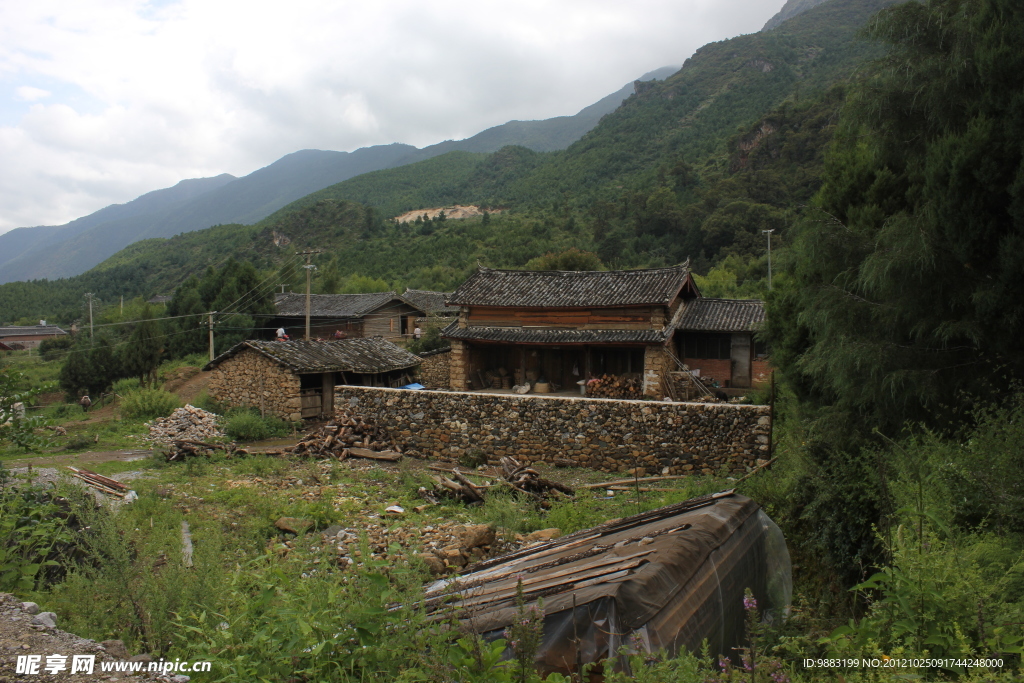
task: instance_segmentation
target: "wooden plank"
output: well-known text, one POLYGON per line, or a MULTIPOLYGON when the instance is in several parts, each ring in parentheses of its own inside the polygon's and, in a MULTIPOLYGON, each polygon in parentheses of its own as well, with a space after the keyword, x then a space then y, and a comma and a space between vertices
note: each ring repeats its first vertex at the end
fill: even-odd
POLYGON ((402 458, 401 453, 390 451, 375 452, 369 449, 358 447, 350 447, 346 449, 350 457, 396 462, 402 458))
POLYGON ((605 488, 618 485, 624 485, 635 484, 636 482, 645 483, 659 481, 674 480, 685 479, 693 475, 671 475, 669 476, 662 476, 648 477, 636 479, 624 479, 605 482, 592 484, 585 484, 577 486, 578 489, 592 489, 605 488))

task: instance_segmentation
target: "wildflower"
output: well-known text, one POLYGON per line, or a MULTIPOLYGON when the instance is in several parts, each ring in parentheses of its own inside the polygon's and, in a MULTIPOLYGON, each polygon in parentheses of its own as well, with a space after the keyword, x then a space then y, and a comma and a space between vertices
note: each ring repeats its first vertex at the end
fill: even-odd
POLYGON ((743 603, 744 608, 747 612, 753 610, 757 608, 757 600, 751 595, 749 594, 744 596, 743 603))

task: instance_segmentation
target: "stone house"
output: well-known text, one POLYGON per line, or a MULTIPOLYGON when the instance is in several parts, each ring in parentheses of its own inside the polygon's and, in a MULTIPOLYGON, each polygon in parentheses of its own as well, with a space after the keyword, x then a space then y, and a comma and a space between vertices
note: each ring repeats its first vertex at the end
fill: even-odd
POLYGON ((208 391, 214 399, 230 407, 247 406, 257 408, 264 414, 270 414, 291 421, 331 414, 334 402, 335 384, 394 388, 410 383, 421 358, 380 337, 323 342, 294 340, 284 342, 251 340, 239 343, 207 364, 203 370, 212 370, 208 391))
MULTIPOLYGON (((310 295, 310 338, 331 339, 336 331, 340 330, 351 338, 381 336, 388 339, 399 339, 412 335, 417 320, 426 316, 427 312, 394 292, 358 294, 324 294, 310 295)), ((284 327, 292 339, 302 339, 305 333, 306 295, 298 293, 280 293, 275 296, 276 313, 266 326, 271 336, 278 327, 284 327)))
POLYGON ((763 302, 703 299, 686 263, 666 268, 620 271, 521 271, 480 268, 447 299, 450 306, 460 306, 459 318, 444 329, 442 335, 451 341, 450 388, 457 390, 487 389, 485 373, 499 371, 511 376, 515 384, 538 381, 557 390, 575 390, 577 382, 604 375, 630 377, 642 383, 644 396, 663 399, 668 372, 678 369, 689 338, 695 338, 691 367, 702 368, 705 360, 719 361, 724 352, 726 361, 737 360, 726 375, 718 365, 707 364, 732 386, 749 386, 756 367, 752 335, 763 319, 763 302), (712 337, 720 344, 711 351, 706 340, 712 337))

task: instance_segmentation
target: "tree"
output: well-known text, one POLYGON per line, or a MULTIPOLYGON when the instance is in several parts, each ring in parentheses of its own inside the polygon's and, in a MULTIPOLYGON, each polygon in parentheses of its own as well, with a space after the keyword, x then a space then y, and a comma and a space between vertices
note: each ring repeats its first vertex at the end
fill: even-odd
MULTIPOLYGON (((768 335, 774 359, 814 419, 809 448, 828 480, 856 490, 831 497, 817 494, 813 505, 823 511, 861 495, 864 510, 873 505, 863 447, 874 430, 893 436, 910 423, 946 431, 969 419, 969 411, 958 410, 965 396, 1006 397, 1024 374, 1024 358, 1019 349, 1024 329, 1024 162, 1024 57, 1018 38, 1024 34, 1024 7, 1014 0, 933 0, 926 4, 911 2, 884 9, 869 25, 869 35, 888 44, 888 52, 871 77, 854 91, 826 163, 825 181, 812 210, 800 224, 786 275, 778 280, 768 308, 768 335)), ((836 519, 828 546, 836 561, 854 562, 871 543, 871 514, 859 520, 836 519)))
POLYGON ((127 341, 122 348, 120 356, 121 364, 126 375, 138 377, 143 384, 155 384, 156 378, 156 370, 165 352, 164 338, 159 321, 153 320, 151 311, 147 305, 143 312, 143 319, 135 325, 127 341))
POLYGON ((530 270, 559 271, 590 271, 605 270, 604 266, 597 254, 580 250, 574 247, 559 253, 549 253, 531 260, 525 265, 525 269, 530 270))
POLYGON ((24 374, 8 366, 2 366, 0 370, 0 442, 9 441, 15 445, 26 450, 47 446, 48 441, 35 433, 36 429, 45 425, 45 420, 40 416, 30 417, 26 415, 25 407, 33 397, 50 387, 24 388, 25 380, 24 374))

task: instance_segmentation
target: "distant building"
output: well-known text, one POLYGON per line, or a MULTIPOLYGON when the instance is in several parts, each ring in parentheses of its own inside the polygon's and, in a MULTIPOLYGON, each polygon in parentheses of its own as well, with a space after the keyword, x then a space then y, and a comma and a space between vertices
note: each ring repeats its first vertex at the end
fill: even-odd
POLYGON ((43 320, 40 324, 33 326, 14 326, 0 327, 0 342, 13 350, 30 349, 38 347, 41 342, 46 340, 64 336, 68 333, 56 325, 47 325, 43 320))
POLYGON ((157 305, 163 305, 167 304, 172 300, 173 296, 161 295, 157 295, 147 300, 147 303, 157 305))
MULTIPOLYGON (((330 339, 338 329, 351 338, 381 336, 388 339, 397 339, 411 335, 416 326, 416 320, 425 316, 426 312, 395 292, 356 294, 319 294, 310 296, 310 338, 330 339)), ((301 339, 305 332, 306 295, 298 293, 280 293, 275 295, 276 314, 268 326, 271 331, 283 326, 292 339, 301 339)))

